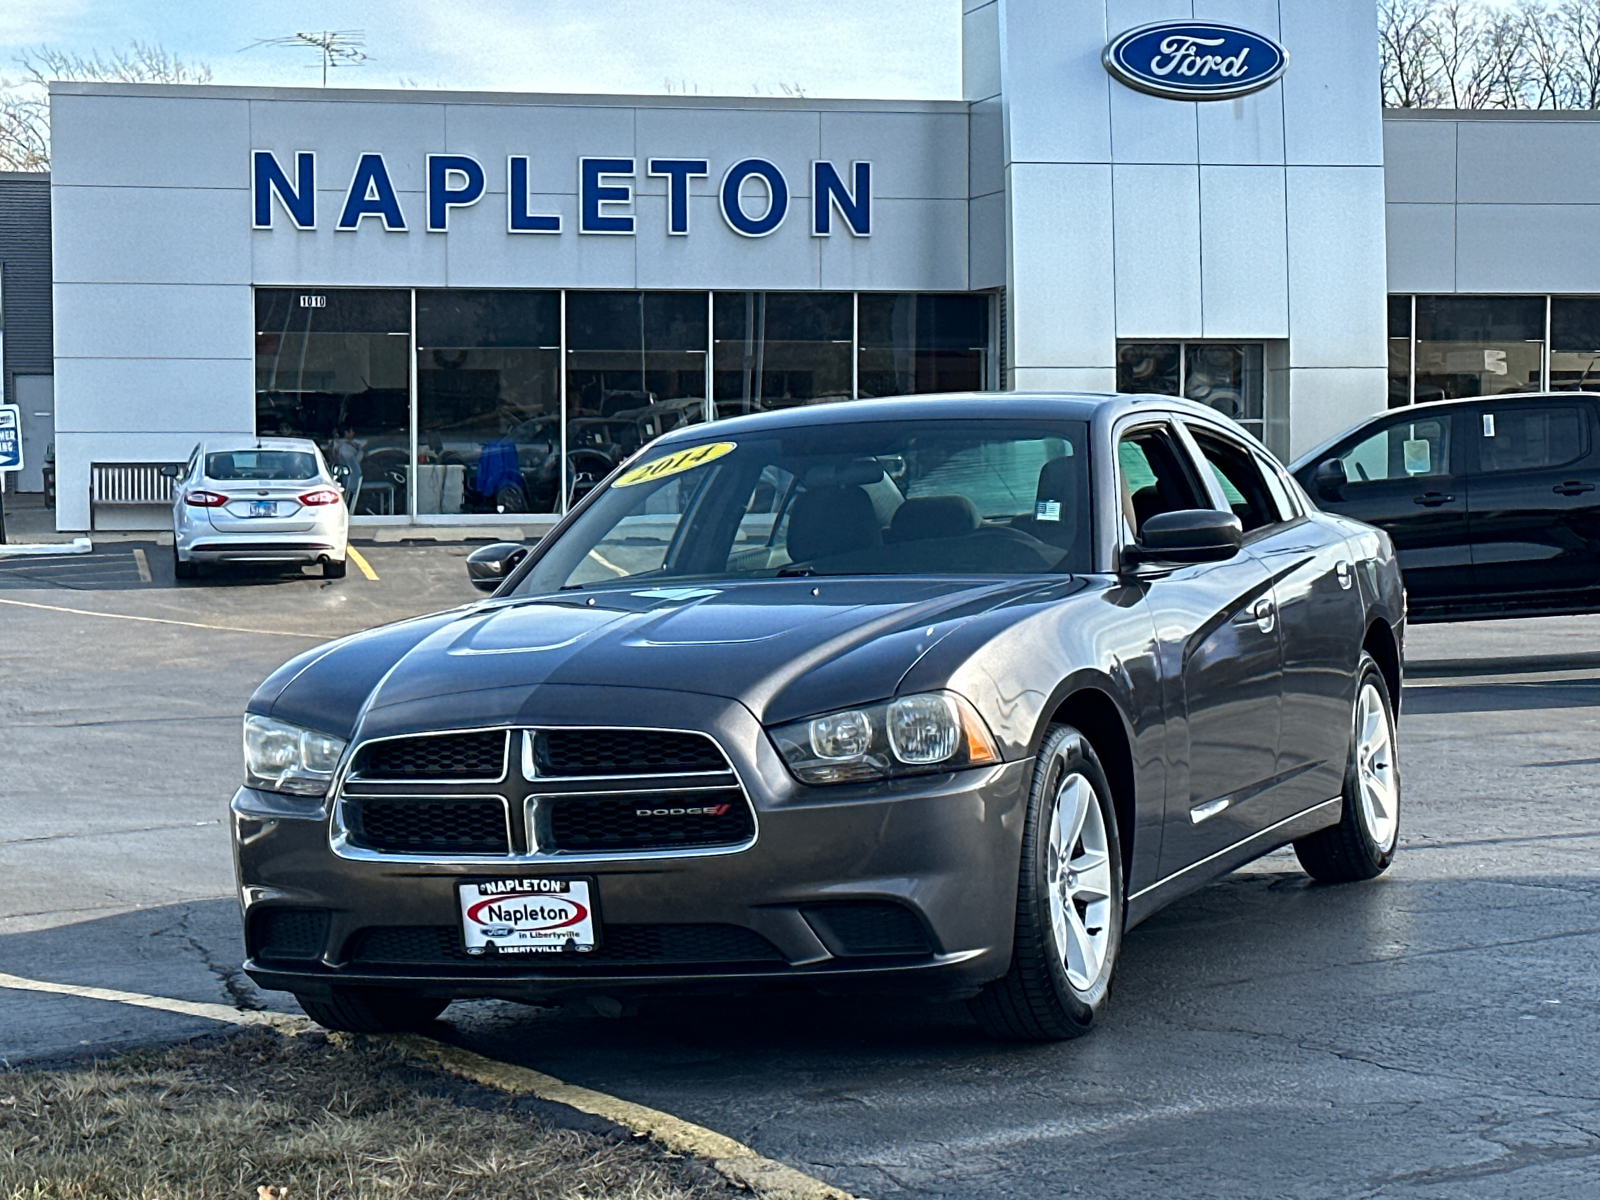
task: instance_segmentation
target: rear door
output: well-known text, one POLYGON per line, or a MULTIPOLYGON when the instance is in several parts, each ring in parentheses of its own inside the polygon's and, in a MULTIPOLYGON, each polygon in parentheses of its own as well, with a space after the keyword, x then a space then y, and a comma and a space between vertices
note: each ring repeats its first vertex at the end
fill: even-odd
POLYGON ((1472 475, 1469 508, 1473 567, 1479 592, 1486 596, 1528 597, 1530 593, 1573 593, 1600 588, 1600 447, 1595 436, 1596 412, 1593 400, 1577 396, 1534 400, 1508 396, 1501 402, 1484 402, 1469 415, 1472 475))
POLYGON ((1411 599, 1423 603, 1468 597, 1474 593, 1473 561, 1468 524, 1469 489, 1465 469, 1463 425, 1470 417, 1461 409, 1430 409, 1395 414, 1353 435, 1330 451, 1344 466, 1348 481, 1337 499, 1316 494, 1318 506, 1376 526, 1388 532, 1393 540, 1411 599))

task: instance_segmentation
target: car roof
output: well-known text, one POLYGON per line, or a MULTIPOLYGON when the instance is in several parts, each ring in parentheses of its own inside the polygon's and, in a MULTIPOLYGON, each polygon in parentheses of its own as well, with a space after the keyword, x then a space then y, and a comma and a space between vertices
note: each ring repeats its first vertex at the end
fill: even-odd
POLYGON ((1148 409, 1183 412, 1226 420, 1224 413, 1179 397, 1112 393, 1021 391, 1015 390, 929 394, 838 401, 720 419, 713 425, 684 426, 651 444, 656 446, 701 438, 712 432, 731 437, 747 432, 865 422, 981 419, 1086 420, 1148 409))
POLYGON ((1504 392, 1493 395, 1427 401, 1401 406, 1370 415, 1338 432, 1295 458, 1290 465, 1290 471, 1298 472, 1356 431, 1381 420, 1407 413, 1437 413, 1486 402, 1497 403, 1519 403, 1536 400, 1567 399, 1580 395, 1600 400, 1600 392, 1576 390, 1529 392, 1504 392))
POLYGON ((317 452, 318 448, 314 440, 298 438, 268 437, 248 437, 242 436, 237 438, 208 440, 201 443, 202 452, 206 454, 264 449, 306 452, 317 452))

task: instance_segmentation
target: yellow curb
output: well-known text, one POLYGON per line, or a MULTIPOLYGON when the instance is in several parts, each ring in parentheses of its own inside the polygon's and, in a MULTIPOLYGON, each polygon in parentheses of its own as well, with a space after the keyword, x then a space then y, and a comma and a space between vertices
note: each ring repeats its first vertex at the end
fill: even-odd
POLYGON ((243 1010, 219 1004, 187 1001, 110 989, 49 982, 0 973, 0 988, 62 995, 117 1003, 243 1026, 267 1026, 289 1034, 303 1032, 312 1026, 307 1018, 263 1011, 243 1010))
POLYGON ((378 581, 379 577, 364 557, 353 547, 347 546, 347 556, 369 581, 378 581))
POLYGON ((504 1063, 417 1035, 396 1035, 391 1041, 403 1051, 460 1076, 514 1095, 530 1095, 603 1118, 650 1138, 670 1151, 707 1160, 726 1178, 768 1200, 858 1200, 850 1194, 788 1166, 766 1158, 738 1141, 671 1115, 563 1081, 531 1069, 504 1063))

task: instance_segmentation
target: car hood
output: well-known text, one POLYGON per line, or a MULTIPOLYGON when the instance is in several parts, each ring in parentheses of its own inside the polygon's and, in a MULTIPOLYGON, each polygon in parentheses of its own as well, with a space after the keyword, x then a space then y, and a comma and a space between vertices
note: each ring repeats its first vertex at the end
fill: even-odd
MULTIPOLYGON (((688 692, 737 700, 768 724, 889 697, 912 666, 965 621, 1048 588, 1058 594, 1067 582, 1058 576, 999 581, 905 578, 768 580, 693 586, 587 590, 535 598, 493 601, 356 635, 288 663, 258 690, 250 709, 347 737, 363 714, 405 705, 447 721, 451 696, 496 691, 504 697, 487 707, 509 721, 524 708, 533 690, 548 685, 688 692)), ((480 715, 487 711, 482 697, 468 707, 480 715)))

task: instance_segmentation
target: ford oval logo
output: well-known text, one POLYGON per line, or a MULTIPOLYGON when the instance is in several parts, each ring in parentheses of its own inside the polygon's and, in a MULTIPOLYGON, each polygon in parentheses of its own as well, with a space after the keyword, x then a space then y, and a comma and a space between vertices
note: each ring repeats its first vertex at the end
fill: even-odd
POLYGON ((1175 21, 1143 26, 1121 34, 1107 46, 1102 57, 1107 70, 1126 85, 1150 94, 1173 99, 1210 100, 1238 97, 1266 87, 1281 77, 1288 63, 1288 53, 1271 40, 1242 28, 1205 22, 1175 21))

